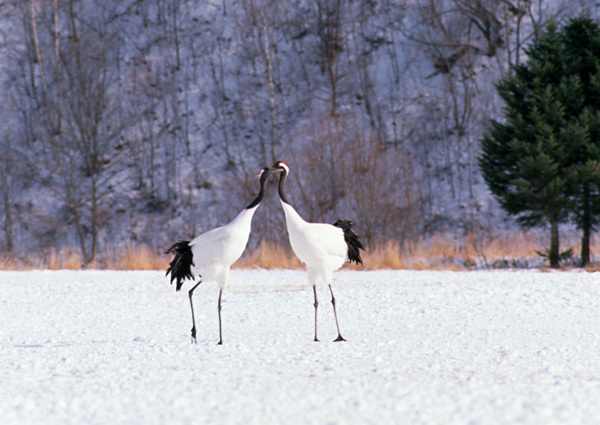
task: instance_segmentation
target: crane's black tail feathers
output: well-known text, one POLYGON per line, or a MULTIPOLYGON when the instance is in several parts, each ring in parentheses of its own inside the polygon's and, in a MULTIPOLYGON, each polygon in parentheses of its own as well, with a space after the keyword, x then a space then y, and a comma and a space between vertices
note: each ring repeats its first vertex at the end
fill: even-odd
POLYGON ((348 258, 349 262, 353 261, 357 264, 363 264, 360 254, 360 249, 365 250, 360 238, 357 234, 352 228, 353 223, 349 220, 342 219, 338 219, 333 225, 340 228, 343 230, 344 236, 345 241, 348 247, 348 258))
POLYGON ((166 252, 166 254, 174 254, 174 258, 169 264, 169 266, 166 272, 166 276, 171 275, 171 285, 175 279, 176 281, 176 291, 179 291, 185 279, 195 280, 190 267, 194 266, 192 250, 189 241, 181 240, 172 245, 166 252))

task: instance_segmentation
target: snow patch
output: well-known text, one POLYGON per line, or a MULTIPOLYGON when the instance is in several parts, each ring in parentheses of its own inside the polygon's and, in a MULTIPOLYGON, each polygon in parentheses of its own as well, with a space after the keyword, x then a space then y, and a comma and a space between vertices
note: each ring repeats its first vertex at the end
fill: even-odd
POLYGON ((190 344, 191 320, 187 292, 176 293, 162 272, 64 271, 0 272, 0 424, 124 424, 245 423, 312 424, 317 423, 440 424, 529 424, 600 423, 600 338, 598 273, 572 272, 545 273, 538 270, 458 272, 404 271, 340 272, 335 275, 334 287, 341 329, 348 342, 335 344, 336 330, 326 287, 319 287, 320 343, 313 343, 313 295, 303 271, 233 270, 223 301, 224 346, 218 346, 217 284, 201 285, 194 294, 199 344, 190 344))

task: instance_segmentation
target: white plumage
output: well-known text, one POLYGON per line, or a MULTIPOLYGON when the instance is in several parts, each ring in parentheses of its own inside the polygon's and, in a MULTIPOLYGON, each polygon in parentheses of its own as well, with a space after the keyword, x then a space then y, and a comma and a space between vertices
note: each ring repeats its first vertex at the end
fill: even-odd
POLYGON ((328 286, 331 294, 331 298, 338 335, 336 341, 345 341, 340 332, 337 316, 335 299, 331 286, 333 273, 341 267, 347 261, 354 261, 362 264, 359 250, 364 248, 357 235, 352 229, 352 223, 347 220, 338 220, 334 225, 323 223, 311 223, 304 220, 287 201, 284 188, 285 179, 289 173, 289 168, 285 162, 279 160, 270 169, 275 173, 280 173, 279 188, 280 201, 285 215, 287 229, 291 246, 295 254, 307 267, 308 281, 313 288, 315 315, 315 331, 314 340, 318 342, 317 329, 317 317, 318 303, 316 287, 317 278, 320 276, 328 286))
MULTIPOLYGON (((330 274, 342 267, 347 259, 347 247, 342 229, 326 223, 313 223, 307 222, 287 203, 281 200, 281 204, 285 215, 287 228, 291 247, 296 255, 303 263, 307 265, 307 269, 317 271, 323 274, 330 274)), ((325 281, 329 284, 329 279, 325 281)))
POLYGON ((240 258, 247 244, 251 228, 251 222, 254 214, 259 206, 249 209, 245 209, 239 213, 237 217, 229 223, 223 226, 208 231, 194 238, 189 244, 191 246, 194 263, 192 267, 192 273, 195 275, 201 275, 203 281, 215 281, 219 284, 220 288, 225 288, 228 282, 228 276, 231 265, 240 258))
POLYGON ((256 198, 229 223, 223 226, 208 231, 198 236, 191 241, 180 241, 172 245, 167 252, 175 254, 166 273, 171 275, 171 283, 176 280, 176 290, 179 291, 185 279, 194 280, 194 276, 198 274, 200 281, 189 290, 189 298, 193 325, 191 331, 192 342, 196 343, 196 329, 192 297, 194 290, 204 281, 214 281, 218 283, 220 288, 218 302, 219 328, 219 344, 222 344, 221 305, 222 291, 228 284, 231 265, 240 258, 248 242, 252 218, 264 196, 264 186, 266 181, 271 173, 270 169, 265 167, 260 171, 260 191, 256 198))

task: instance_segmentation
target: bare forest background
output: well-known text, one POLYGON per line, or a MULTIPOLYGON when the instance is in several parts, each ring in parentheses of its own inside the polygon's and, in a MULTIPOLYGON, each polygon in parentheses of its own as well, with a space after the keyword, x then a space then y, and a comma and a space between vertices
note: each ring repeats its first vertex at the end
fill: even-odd
MULTIPOLYGON (((488 192, 477 166, 480 140, 491 118, 501 118, 502 106, 494 84, 522 59, 528 43, 551 19, 559 23, 580 14, 600 17, 598 1, 586 0, 282 0, 0 0, 0 254, 10 259, 67 247, 78 251, 84 263, 96 262, 105 251, 143 245, 160 252, 176 239, 188 238, 232 219, 258 192, 258 169, 280 159, 291 165, 287 196, 306 220, 332 222, 341 217, 351 219, 369 247, 414 241, 443 232, 459 235, 486 235, 515 226, 488 192)), ((250 249, 264 242, 283 243, 287 234, 273 183, 254 219, 250 249)))

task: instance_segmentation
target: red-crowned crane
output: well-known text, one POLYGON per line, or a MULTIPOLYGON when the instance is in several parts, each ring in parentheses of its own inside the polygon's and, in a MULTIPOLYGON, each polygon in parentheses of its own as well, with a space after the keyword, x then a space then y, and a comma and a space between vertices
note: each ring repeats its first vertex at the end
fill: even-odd
POLYGON ((171 275, 171 285, 176 279, 176 291, 180 290, 184 280, 189 279, 193 281, 195 275, 199 275, 199 281, 188 291, 192 317, 192 325, 191 333, 192 343, 196 343, 196 328, 192 298, 194 290, 204 281, 216 281, 220 286, 218 301, 219 333, 219 345, 222 345, 221 304, 223 289, 227 286, 230 274, 230 267, 242 254, 248 242, 252 218, 264 196, 266 182, 271 173, 269 167, 263 167, 258 176, 260 183, 260 190, 256 198, 229 223, 201 234, 191 241, 181 240, 172 245, 166 253, 175 254, 166 273, 171 275))
POLYGON ((313 286, 314 297, 315 319, 314 341, 318 341, 317 330, 317 316, 318 304, 316 285, 317 278, 321 276, 329 288, 338 335, 336 341, 345 341, 340 332, 336 309, 335 298, 331 286, 333 272, 339 269, 347 261, 362 264, 360 249, 365 250, 358 236, 353 230, 351 221, 341 219, 332 224, 306 222, 289 203, 285 195, 284 186, 286 177, 289 173, 289 168, 284 161, 278 161, 271 167, 272 173, 280 173, 279 186, 279 194, 282 207, 284 211, 289 238, 292 249, 301 262, 306 264, 309 283, 313 286))

